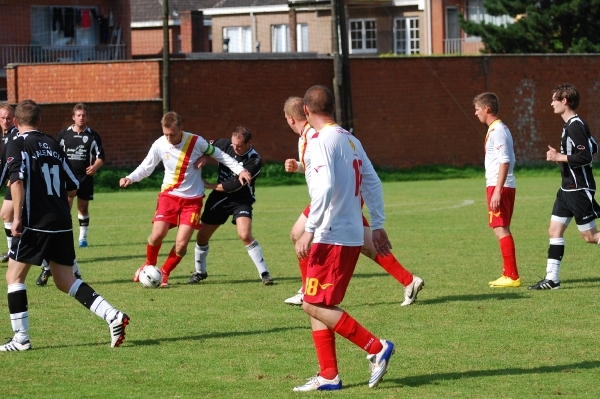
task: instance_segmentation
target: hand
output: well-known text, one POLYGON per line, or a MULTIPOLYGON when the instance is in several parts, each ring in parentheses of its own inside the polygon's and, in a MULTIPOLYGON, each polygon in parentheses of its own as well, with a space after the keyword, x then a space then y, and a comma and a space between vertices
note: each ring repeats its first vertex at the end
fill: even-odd
POLYGON ((548 161, 559 163, 559 155, 561 155, 558 151, 549 145, 548 146, 549 150, 547 152, 546 156, 548 161))
POLYGON ((496 187, 494 190, 494 192, 491 197, 489 205, 491 210, 495 212, 497 212, 499 208, 501 199, 501 190, 496 187))
POLYGON ((286 172, 294 172, 298 170, 298 164, 296 160, 294 159, 286 159, 284 166, 286 172))
POLYGON ((295 245, 295 248, 298 259, 304 259, 309 256, 313 238, 314 237, 314 233, 307 232, 305 231, 295 245))
POLYGON ((388 256, 391 252, 392 245, 388 238, 386 230, 382 229, 372 230, 372 238, 376 251, 382 256, 388 256))
POLYGON ((195 169, 198 169, 206 165, 207 161, 209 157, 206 155, 202 155, 202 156, 195 161, 194 161, 193 165, 195 169))
POLYGON ((132 184, 132 181, 128 178, 121 178, 119 182, 120 187, 124 188, 132 184))
POLYGON ((238 177, 239 181, 242 185, 251 183, 252 177, 248 171, 246 170, 245 170, 241 172, 238 177))
POLYGON ((22 235, 22 223, 21 219, 19 219, 15 218, 12 223, 11 231, 13 237, 18 237, 22 235))
POLYGON ((97 170, 94 165, 93 165, 86 167, 86 175, 90 175, 91 176, 95 175, 95 174, 97 170))

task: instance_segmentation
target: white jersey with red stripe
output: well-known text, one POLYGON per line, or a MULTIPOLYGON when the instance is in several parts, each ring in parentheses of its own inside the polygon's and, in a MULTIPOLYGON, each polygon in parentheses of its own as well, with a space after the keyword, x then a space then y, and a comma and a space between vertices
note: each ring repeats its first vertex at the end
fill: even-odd
POLYGON ((349 246, 362 246, 364 242, 364 230, 362 222, 361 195, 363 196, 368 207, 371 217, 372 229, 379 229, 383 227, 384 218, 383 203, 383 195, 381 183, 359 140, 341 127, 334 124, 328 124, 310 139, 310 166, 311 176, 308 182, 311 200, 310 211, 305 227, 305 231, 314 232, 313 243, 319 243, 349 246))
POLYGON ((515 163, 515 157, 512 136, 507 126, 498 119, 497 119, 489 125, 485 143, 485 158, 486 186, 495 186, 498 180, 499 168, 500 164, 509 164, 508 174, 503 187, 516 188, 516 180, 513 171, 515 163))
POLYGON ((203 155, 208 155, 230 168, 234 173, 239 174, 245 169, 235 161, 235 160, 199 136, 188 132, 182 132, 182 139, 180 143, 175 145, 169 143, 164 135, 154 142, 148 154, 142 162, 127 178, 133 182, 137 182, 150 175, 159 163, 163 162, 165 171, 161 191, 182 198, 196 198, 204 196, 204 185, 201 174, 201 168, 195 169, 192 163, 203 155))
POLYGON ((316 132, 307 122, 303 128, 302 132, 300 135, 298 143, 299 161, 297 161, 298 167, 296 171, 300 173, 304 173, 307 184, 309 183, 311 171, 310 170, 310 141, 316 132))

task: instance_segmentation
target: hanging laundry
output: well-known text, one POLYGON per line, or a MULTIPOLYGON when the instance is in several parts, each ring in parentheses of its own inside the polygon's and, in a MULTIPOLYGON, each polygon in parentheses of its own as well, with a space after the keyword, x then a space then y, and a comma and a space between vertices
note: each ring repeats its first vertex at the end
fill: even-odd
POLYGON ((63 31, 64 27, 63 26, 63 12, 62 8, 58 7, 53 7, 53 11, 52 28, 55 31, 63 31))
POLYGON ((82 19, 82 10, 78 8, 76 8, 75 11, 75 26, 77 27, 81 27, 82 19))
POLYGON ((90 11, 89 9, 83 9, 81 13, 81 27, 84 28, 90 28, 91 24, 91 20, 90 11))
POLYGON ((67 37, 74 37, 75 35, 75 12, 74 8, 70 7, 65 7, 64 10, 64 36, 67 37))

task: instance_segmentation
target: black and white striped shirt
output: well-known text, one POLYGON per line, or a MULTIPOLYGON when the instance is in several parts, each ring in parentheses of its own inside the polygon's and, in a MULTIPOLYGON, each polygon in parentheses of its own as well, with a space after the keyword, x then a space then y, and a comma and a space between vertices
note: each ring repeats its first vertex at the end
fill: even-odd
POLYGON ((595 191, 596 185, 592 172, 592 166, 593 154, 597 153, 598 149, 598 145, 590 133, 589 126, 576 114, 568 120, 567 120, 563 127, 560 153, 567 155, 568 163, 561 163, 561 173, 562 179, 561 188, 566 191, 583 190, 595 191))

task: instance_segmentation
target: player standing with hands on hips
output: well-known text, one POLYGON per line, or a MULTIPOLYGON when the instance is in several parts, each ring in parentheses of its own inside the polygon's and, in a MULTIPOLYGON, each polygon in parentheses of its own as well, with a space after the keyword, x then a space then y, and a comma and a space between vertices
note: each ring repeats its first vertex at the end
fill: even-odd
POLYGON ((72 271, 75 255, 71 215, 67 195, 78 188, 79 183, 71 169, 68 159, 56 141, 38 130, 41 120, 41 111, 35 102, 26 99, 16 107, 15 118, 20 137, 8 143, 7 153, 14 210, 12 234, 21 239, 13 241, 6 276, 8 296, 8 307, 14 337, 0 347, 0 351, 22 351, 31 349, 29 335, 28 302, 25 281, 32 264, 39 265, 43 259, 48 261, 57 288, 75 298, 88 309, 107 322, 111 337, 111 348, 120 346, 125 336, 125 329, 129 322, 129 317, 111 305, 91 287, 81 280, 75 278, 72 271))
POLYGON ((549 145, 546 155, 548 161, 560 164, 562 181, 554 203, 549 230, 549 246, 545 278, 527 288, 531 290, 548 290, 560 288, 559 271, 564 252, 565 244, 564 233, 573 218, 582 237, 588 243, 600 245, 600 233, 597 228, 595 220, 600 216, 600 208, 594 197, 596 189, 596 185, 592 170, 593 155, 598 152, 598 144, 591 135, 589 127, 575 112, 579 105, 580 95, 577 89, 569 84, 562 84, 553 89, 551 105, 555 113, 561 116, 564 122, 561 140, 560 152, 549 145))
POLYGON ((332 92, 324 86, 313 86, 306 93, 304 99, 304 111, 308 122, 317 132, 311 139, 311 161, 312 175, 308 183, 311 201, 310 210, 304 232, 295 245, 297 258, 309 258, 304 289, 303 310, 309 315, 313 339, 319 364, 319 373, 303 385, 295 387, 293 391, 338 390, 343 387, 338 371, 335 338, 336 333, 347 339, 366 352, 371 371, 368 387, 375 387, 383 377, 395 348, 392 342, 379 339, 338 306, 342 302, 365 240, 362 222, 361 193, 364 198, 369 210, 375 248, 384 256, 388 253, 391 246, 384 228, 383 195, 380 181, 360 142, 348 132, 335 123, 333 116, 335 106, 332 92))
POLYGON ((498 118, 499 106, 498 97, 493 93, 486 92, 474 97, 475 114, 481 122, 486 124, 488 128, 484 144, 485 156, 486 183, 488 212, 488 224, 493 230, 499 242, 503 261, 503 269, 502 276, 496 280, 488 282, 491 288, 519 287, 521 283, 517 268, 514 240, 510 231, 510 224, 513 212, 516 192, 516 181, 513 172, 515 161, 512 136, 507 126, 498 118))

